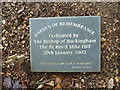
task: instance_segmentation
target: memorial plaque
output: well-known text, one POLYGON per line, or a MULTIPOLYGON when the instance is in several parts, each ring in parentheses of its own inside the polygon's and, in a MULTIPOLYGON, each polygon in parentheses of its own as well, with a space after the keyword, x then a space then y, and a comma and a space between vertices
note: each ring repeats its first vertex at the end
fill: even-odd
POLYGON ((98 16, 80 16, 78 17, 58 17, 38 18, 30 18, 30 53, 31 67, 31 71, 36 72, 99 72, 101 68, 100 43, 100 17, 98 16))

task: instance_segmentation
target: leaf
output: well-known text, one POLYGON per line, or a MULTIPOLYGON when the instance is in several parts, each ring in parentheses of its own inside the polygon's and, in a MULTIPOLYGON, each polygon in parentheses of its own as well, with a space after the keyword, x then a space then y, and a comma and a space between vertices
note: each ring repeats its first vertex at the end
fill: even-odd
POLYGON ((19 56, 17 56, 17 59, 25 59, 25 56, 23 55, 19 56))
POLYGON ((19 56, 17 56, 18 61, 16 62, 19 63, 23 63, 25 58, 25 56, 23 55, 19 56))
POLYGON ((43 86, 45 85, 41 84, 36 88, 39 89, 45 87, 43 86))
POLYGON ((12 59, 13 60, 17 59, 17 54, 14 55, 10 56, 9 55, 8 59, 12 59))
POLYGON ((59 89, 57 88, 62 88, 61 84, 56 84, 58 85, 54 88, 59 89))
POLYGON ((57 84, 61 83, 62 82, 62 78, 60 77, 56 77, 56 80, 55 80, 57 84))
POLYGON ((12 59, 5 61, 5 63, 11 63, 15 62, 15 59, 12 59))
POLYGON ((54 81, 49 81, 51 82, 45 83, 45 84, 53 87, 54 85, 54 81))

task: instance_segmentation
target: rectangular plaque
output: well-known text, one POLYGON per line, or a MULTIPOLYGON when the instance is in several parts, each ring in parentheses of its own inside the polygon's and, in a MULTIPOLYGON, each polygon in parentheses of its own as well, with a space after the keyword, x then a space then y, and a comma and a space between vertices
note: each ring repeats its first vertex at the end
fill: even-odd
POLYGON ((98 16, 80 16, 76 17, 58 17, 38 18, 30 18, 30 53, 31 67, 31 71, 36 72, 99 72, 101 68, 101 64, 100 47, 100 17, 98 16))

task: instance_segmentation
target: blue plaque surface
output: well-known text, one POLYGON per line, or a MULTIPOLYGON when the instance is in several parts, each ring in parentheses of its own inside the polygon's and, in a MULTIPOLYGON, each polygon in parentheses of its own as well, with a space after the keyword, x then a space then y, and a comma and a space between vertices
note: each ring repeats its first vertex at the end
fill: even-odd
POLYGON ((98 16, 79 16, 77 17, 58 17, 38 18, 30 18, 30 53, 31 67, 31 71, 36 72, 99 72, 101 69, 100 42, 100 17, 98 16))

